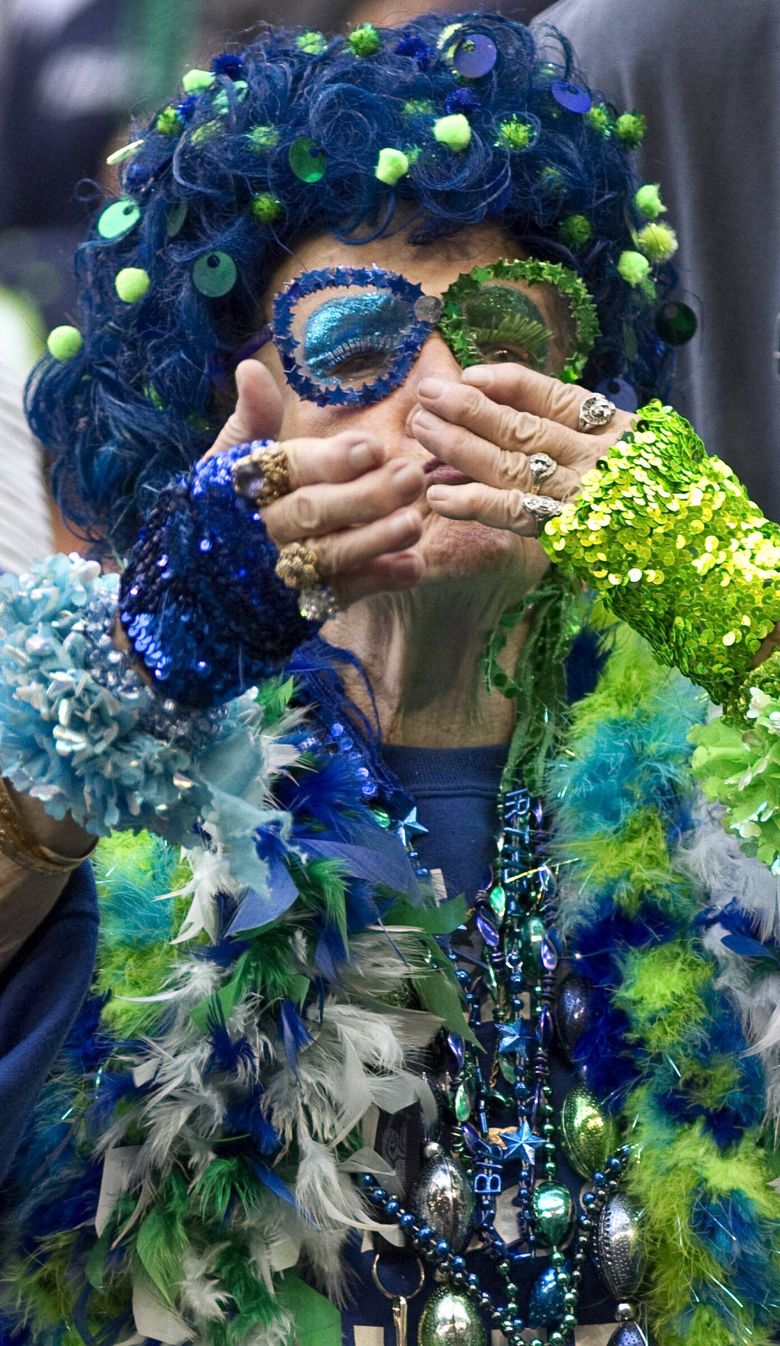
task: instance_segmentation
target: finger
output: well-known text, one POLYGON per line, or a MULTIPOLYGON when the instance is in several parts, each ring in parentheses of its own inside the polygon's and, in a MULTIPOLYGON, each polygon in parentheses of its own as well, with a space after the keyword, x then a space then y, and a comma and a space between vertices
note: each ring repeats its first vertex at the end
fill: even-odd
MULTIPOLYGON (((462 372, 462 382, 480 390, 490 399, 530 413, 544 419, 555 421, 575 431, 579 431, 579 413, 585 399, 592 395, 592 391, 576 384, 567 384, 521 365, 507 362, 490 365, 475 365, 462 372)), ((617 411, 608 424, 596 430, 589 431, 587 437, 591 439, 597 434, 608 437, 610 443, 616 442, 631 423, 632 418, 629 413, 617 411)))
POLYGON ((405 550, 413 546, 419 539, 422 529, 422 519, 418 510, 406 509, 392 515, 359 528, 349 529, 314 539, 305 539, 306 543, 316 554, 320 573, 327 578, 360 567, 380 556, 405 550))
POLYGON ((538 533, 538 522, 528 514, 525 508, 526 494, 518 489, 502 490, 479 483, 449 487, 437 485, 431 486, 427 492, 427 502, 434 512, 450 519, 476 521, 494 528, 509 530, 521 536, 537 537, 538 533))
POLYGON ((345 606, 359 599, 383 592, 401 591, 414 587, 420 580, 424 572, 424 560, 416 551, 404 551, 396 554, 380 556, 353 571, 343 572, 329 581, 340 605, 345 606))
MULTIPOLYGON (((524 452, 509 451, 471 432, 452 425, 428 411, 418 411, 412 419, 412 429, 420 444, 441 459, 478 482, 504 489, 515 487, 528 494, 536 488, 529 466, 529 455, 524 452)), ((557 464, 554 471, 544 482, 544 492, 558 499, 567 499, 578 491, 580 478, 576 473, 557 464)), ((533 452, 544 451, 541 443, 534 446, 533 452)))
POLYGON ((256 439, 274 438, 278 433, 282 418, 282 396, 269 370, 257 361, 249 359, 241 362, 236 369, 236 381, 238 396, 235 409, 223 427, 213 446, 205 456, 209 457, 234 446, 256 439))
POLYGON ((517 408, 511 404, 495 402, 480 389, 461 383, 424 379, 418 386, 417 392, 423 410, 430 411, 453 425, 461 426, 511 453, 521 453, 528 456, 536 452, 544 452, 563 465, 573 465, 590 451, 585 437, 563 425, 517 408))
POLYGON ((321 482, 299 488, 264 509, 263 518, 272 540, 278 545, 308 537, 324 535, 382 518, 417 499, 424 489, 424 477, 420 465, 404 459, 395 460, 350 482, 339 484, 321 482))

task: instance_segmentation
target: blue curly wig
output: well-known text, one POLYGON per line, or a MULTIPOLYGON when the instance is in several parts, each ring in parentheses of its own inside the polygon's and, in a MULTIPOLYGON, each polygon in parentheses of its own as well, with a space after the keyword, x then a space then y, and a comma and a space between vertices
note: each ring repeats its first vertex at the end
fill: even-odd
POLYGON ((99 546, 125 552, 161 486, 205 452, 227 412, 215 373, 256 329, 269 275, 286 247, 301 235, 328 231, 347 243, 364 244, 392 230, 396 203, 404 203, 403 229, 415 243, 435 239, 486 219, 499 219, 533 255, 560 260, 580 273, 597 303, 601 331, 583 380, 591 387, 619 378, 629 381, 640 400, 665 389, 671 356, 653 326, 660 293, 668 288, 667 266, 655 267, 644 284, 631 286, 620 274, 617 263, 644 221, 636 209, 630 147, 642 119, 623 115, 586 89, 566 40, 550 29, 540 36, 506 18, 473 12, 458 17, 425 15, 399 29, 362 28, 332 40, 310 31, 265 28, 243 50, 216 57, 209 72, 190 72, 177 99, 140 130, 121 169, 123 201, 109 221, 104 210, 75 258, 81 293, 78 323, 83 345, 67 359, 43 356, 28 387, 28 413, 33 429, 52 455, 54 491, 65 514, 99 546), (465 35, 488 38, 497 52, 492 69, 467 79, 457 69, 457 50, 465 35), (376 177, 379 151, 387 146, 405 151, 410 170, 391 186, 376 177), (465 148, 450 148, 433 135, 437 118, 466 117, 471 137, 465 148), (304 180, 297 157, 309 139, 326 171, 316 180, 304 180), (116 275, 127 268, 147 291, 129 302, 117 295, 116 275), (561 80, 580 86, 580 111, 570 109, 561 80), (219 294, 203 293, 204 265, 213 269, 219 294))

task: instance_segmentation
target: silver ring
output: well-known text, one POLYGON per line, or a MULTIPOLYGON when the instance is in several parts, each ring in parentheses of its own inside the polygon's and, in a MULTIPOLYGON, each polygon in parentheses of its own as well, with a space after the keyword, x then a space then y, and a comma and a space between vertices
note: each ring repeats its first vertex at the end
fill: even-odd
POLYGON ((532 494, 537 494, 539 486, 555 472, 557 465, 553 459, 545 453, 539 452, 530 456, 528 460, 528 466, 533 488, 532 494))
POLYGON ((300 589, 299 596, 299 612, 304 619, 317 622, 324 622, 336 614, 339 610, 339 605, 333 592, 325 583, 300 589))
POLYGON ((600 394, 596 393, 587 397, 580 406, 578 418, 578 428, 584 432, 607 425, 615 414, 617 408, 609 399, 600 394))
POLYGON ((548 496, 531 495, 524 498, 523 507, 526 512, 536 523, 536 536, 540 534, 545 523, 562 512, 562 503, 548 496))

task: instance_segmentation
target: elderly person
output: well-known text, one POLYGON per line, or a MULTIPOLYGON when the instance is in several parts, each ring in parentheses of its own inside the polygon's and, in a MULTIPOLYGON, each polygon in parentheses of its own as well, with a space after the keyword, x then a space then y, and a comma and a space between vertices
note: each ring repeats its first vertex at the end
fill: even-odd
MULTIPOLYGON (((79 326, 56 330, 30 390, 31 423, 57 459, 58 496, 107 561, 56 558, 5 589, 0 741, 9 901, 25 909, 47 884, 52 905, 89 891, 89 867, 78 862, 96 835, 102 935, 94 986, 37 1108, 8 1182, 8 1330, 36 1342, 311 1343, 449 1343, 593 1341, 599 1323, 612 1346, 768 1343, 780 1305, 771 1117, 776 1116, 776 809, 778 534, 680 416, 662 403, 671 361, 656 324, 675 241, 657 187, 633 180, 629 154, 643 123, 588 90, 564 41, 540 49, 524 26, 475 13, 338 37, 277 30, 185 77, 182 91, 126 149, 121 198, 105 206, 77 260, 85 291, 79 326), (694 787, 692 747, 703 790, 726 804, 728 833, 694 787), (708 694, 725 712, 708 724, 708 694)), ((57 980, 30 993, 74 998, 57 980)))

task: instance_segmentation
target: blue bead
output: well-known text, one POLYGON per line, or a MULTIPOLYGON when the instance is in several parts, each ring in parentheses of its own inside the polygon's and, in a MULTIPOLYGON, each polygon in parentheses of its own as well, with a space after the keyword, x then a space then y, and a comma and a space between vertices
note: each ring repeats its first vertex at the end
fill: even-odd
POLYGON ((434 1250, 437 1255, 442 1258, 446 1257, 450 1251, 450 1243, 445 1239, 439 1239, 434 1246, 434 1250))
POLYGON ((409 1212, 406 1212, 400 1216, 398 1222, 399 1226, 404 1232, 411 1231, 415 1225, 415 1218, 413 1214, 409 1212))
POLYGON ((357 1182, 358 1187, 362 1190, 367 1190, 374 1187, 375 1183, 375 1180, 371 1174, 363 1173, 358 1175, 357 1182))

